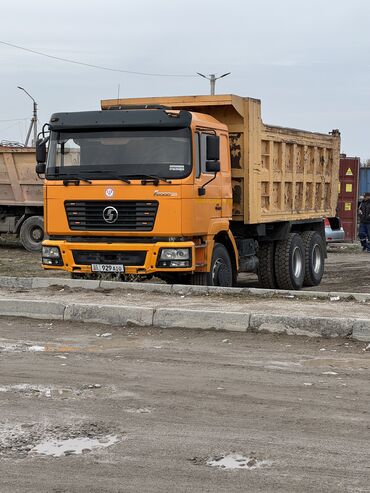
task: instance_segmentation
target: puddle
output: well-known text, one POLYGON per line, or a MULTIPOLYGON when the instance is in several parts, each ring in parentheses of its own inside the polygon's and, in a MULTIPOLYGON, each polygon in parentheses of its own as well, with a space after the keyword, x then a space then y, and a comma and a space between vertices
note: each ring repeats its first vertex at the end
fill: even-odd
POLYGON ((78 455, 90 452, 95 449, 108 447, 118 442, 119 438, 115 435, 109 435, 98 438, 81 437, 66 439, 52 439, 43 441, 31 449, 29 453, 34 453, 47 456, 58 457, 72 455, 78 455))
POLYGON ((270 361, 268 365, 264 365, 264 368, 274 370, 287 370, 291 371, 294 368, 300 367, 302 366, 300 362, 277 361, 270 361))
POLYGON ((57 424, 53 426, 46 426, 40 423, 33 422, 23 423, 16 423, 6 422, 0 424, 0 460, 3 458, 24 459, 28 457, 43 456, 57 457, 73 455, 79 455, 102 449, 102 450, 123 440, 126 433, 104 423, 91 422, 83 423, 79 423, 57 424))
POLYGON ((266 460, 260 460, 254 457, 246 457, 239 454, 229 454, 227 455, 223 455, 210 458, 206 461, 206 465, 226 470, 245 469, 251 470, 265 467, 269 467, 272 465, 272 461, 266 460))

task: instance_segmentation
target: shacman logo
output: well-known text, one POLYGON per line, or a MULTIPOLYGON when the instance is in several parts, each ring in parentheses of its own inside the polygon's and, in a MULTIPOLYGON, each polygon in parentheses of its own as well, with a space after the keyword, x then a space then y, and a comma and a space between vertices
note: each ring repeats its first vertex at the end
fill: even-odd
POLYGON ((110 198, 113 197, 114 193, 114 190, 111 188, 107 188, 105 191, 105 193, 106 197, 110 198))
POLYGON ((117 209, 111 206, 107 206, 103 211, 103 218, 107 223, 112 224, 116 222, 118 218, 119 215, 117 209))

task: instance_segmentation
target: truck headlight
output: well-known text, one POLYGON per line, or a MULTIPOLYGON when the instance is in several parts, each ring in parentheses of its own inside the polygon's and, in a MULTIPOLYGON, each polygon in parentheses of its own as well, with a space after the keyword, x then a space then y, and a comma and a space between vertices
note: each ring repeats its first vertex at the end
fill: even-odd
POLYGON ((55 259, 56 258, 60 258, 60 251, 58 247, 50 246, 43 246, 42 249, 42 257, 51 258, 55 259))
POLYGON ((162 248, 160 256, 160 260, 189 260, 190 256, 189 249, 187 248, 162 248))
POLYGON ((157 265, 158 267, 173 268, 186 268, 191 267, 191 252, 189 248, 161 248, 160 252, 157 265))
POLYGON ((42 264, 50 266, 61 266, 63 265, 63 261, 60 252, 59 247, 53 246, 43 246, 42 249, 42 264))

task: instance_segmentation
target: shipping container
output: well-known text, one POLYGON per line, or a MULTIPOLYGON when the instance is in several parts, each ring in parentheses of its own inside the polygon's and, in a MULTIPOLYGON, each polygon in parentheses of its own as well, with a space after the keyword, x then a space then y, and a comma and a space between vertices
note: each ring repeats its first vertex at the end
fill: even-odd
POLYGON ((360 164, 360 159, 357 157, 348 157, 345 155, 341 155, 340 161, 338 207, 337 215, 340 217, 345 234, 345 240, 349 241, 353 241, 357 239, 357 215, 359 174, 360 164))
POLYGON ((360 169, 359 184, 359 196, 363 196, 365 192, 370 192, 370 168, 368 167, 361 167, 360 169))

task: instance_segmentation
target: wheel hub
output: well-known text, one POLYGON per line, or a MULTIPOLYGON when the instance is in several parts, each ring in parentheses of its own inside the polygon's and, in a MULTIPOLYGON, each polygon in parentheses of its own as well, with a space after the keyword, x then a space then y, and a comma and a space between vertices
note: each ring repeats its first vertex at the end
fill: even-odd
POLYGON ((297 245, 294 249, 292 257, 292 264, 294 277, 298 279, 300 276, 302 272, 303 266, 303 259, 301 250, 297 245))
POLYGON ((322 263, 321 253, 319 245, 316 244, 312 252, 312 263, 313 271, 317 274, 320 272, 322 263))
POLYGON ((32 239, 36 242, 41 242, 43 239, 43 233, 42 229, 38 227, 34 227, 31 231, 30 234, 32 239))

